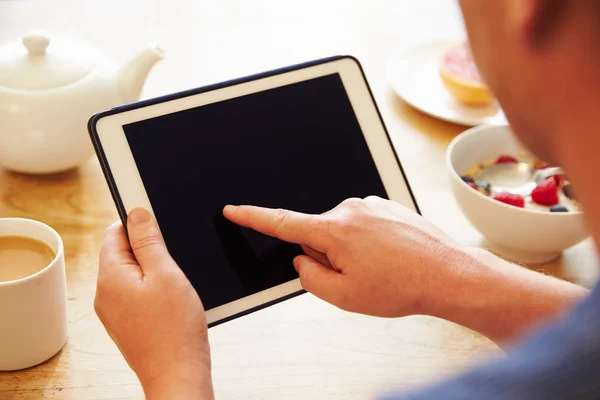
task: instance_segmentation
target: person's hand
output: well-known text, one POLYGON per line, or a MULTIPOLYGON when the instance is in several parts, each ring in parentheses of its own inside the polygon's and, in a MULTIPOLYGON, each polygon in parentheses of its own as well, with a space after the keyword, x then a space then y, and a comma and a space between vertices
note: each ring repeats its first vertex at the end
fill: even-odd
POLYGON ((398 203, 376 197, 363 199, 348 199, 332 210, 320 215, 308 215, 286 210, 277 210, 248 206, 226 206, 223 213, 230 221, 280 239, 302 245, 306 255, 297 257, 293 262, 300 276, 302 286, 310 293, 344 310, 383 317, 397 317, 428 312, 428 304, 448 293, 446 289, 450 279, 467 272, 478 256, 472 249, 459 244, 419 215, 398 203))
POLYGON ((97 289, 94 307, 106 329, 141 382, 148 399, 172 398, 183 399, 212 399, 211 367, 206 318, 203 306, 196 292, 186 277, 168 253, 160 232, 150 213, 142 209, 136 209, 131 212, 128 218, 129 243, 123 226, 120 222, 113 225, 107 230, 101 247, 97 289))

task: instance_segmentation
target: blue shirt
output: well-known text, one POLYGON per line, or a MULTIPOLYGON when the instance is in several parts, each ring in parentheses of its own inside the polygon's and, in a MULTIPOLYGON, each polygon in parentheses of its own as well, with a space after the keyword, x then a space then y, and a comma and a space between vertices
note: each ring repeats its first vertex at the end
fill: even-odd
POLYGON ((600 284, 595 287, 587 298, 570 312, 566 318, 527 339, 508 353, 508 357, 493 362, 453 379, 416 393, 384 397, 384 400, 520 400, 583 400, 600 399, 600 284))

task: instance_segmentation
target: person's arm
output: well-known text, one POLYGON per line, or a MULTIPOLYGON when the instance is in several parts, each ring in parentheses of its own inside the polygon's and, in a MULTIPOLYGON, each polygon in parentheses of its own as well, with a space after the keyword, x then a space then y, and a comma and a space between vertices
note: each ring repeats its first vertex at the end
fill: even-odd
POLYGON ((111 337, 139 379, 148 400, 214 400, 211 376, 211 361, 206 318, 203 306, 194 288, 169 254, 155 221, 147 211, 137 208, 131 212, 128 219, 129 241, 121 223, 114 224, 107 231, 101 248, 97 288, 94 306, 99 317, 111 337))
POLYGON ((303 287, 318 297, 344 310, 382 317, 399 317, 417 314, 431 315, 449 320, 481 333, 498 342, 503 342, 511 339, 537 324, 558 316, 584 297, 588 291, 580 287, 509 263, 483 250, 461 245, 419 215, 395 202, 374 197, 364 199, 350 199, 323 215, 309 215, 286 210, 276 210, 247 206, 225 208, 224 214, 231 221, 283 240, 303 245, 307 255, 298 257, 295 262, 303 287))
POLYGON ((427 298, 424 310, 427 314, 451 321, 478 332, 501 344, 520 336, 551 319, 561 316, 587 295, 589 291, 577 285, 512 264, 482 249, 471 248, 467 250, 467 259, 453 261, 456 265, 455 272, 439 290, 432 290, 431 295, 427 298))
POLYGON ((538 400, 590 400, 599 398, 600 382, 598 375, 600 367, 600 289, 598 284, 587 298, 570 311, 564 318, 540 329, 517 346, 509 350, 509 356, 492 360, 477 368, 420 390, 401 390, 381 398, 387 400, 509 400, 517 399, 538 400))
POLYGON ((214 395, 212 389, 211 372, 209 366, 200 364, 193 368, 186 368, 186 370, 180 371, 175 367, 163 375, 151 381, 142 383, 146 398, 146 400, 214 400, 214 395))

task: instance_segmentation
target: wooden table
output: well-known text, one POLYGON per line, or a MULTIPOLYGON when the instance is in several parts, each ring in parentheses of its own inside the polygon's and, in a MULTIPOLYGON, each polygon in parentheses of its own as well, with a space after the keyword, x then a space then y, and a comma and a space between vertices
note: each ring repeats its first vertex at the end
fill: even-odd
MULTIPOLYGON (((152 70, 142 97, 147 98, 289 64, 340 53, 352 54, 360 58, 424 215, 460 241, 479 246, 482 238, 463 217, 449 190, 443 158, 448 142, 464 128, 429 118, 405 105, 388 88, 384 73, 388 56, 421 42, 463 35, 458 7, 451 1, 420 0, 320 1, 237 0, 101 1, 66 0, 49 2, 0 1, 0 42, 38 27, 90 40, 109 56, 122 63, 147 41, 155 40, 166 50, 166 59, 152 70)), ((369 399, 390 388, 412 388, 464 369, 485 358, 502 354, 492 342, 459 326, 422 315, 392 321, 344 313, 307 294, 211 330, 215 386, 218 399, 369 399)), ((98 250, 104 229, 118 217, 95 157, 78 170, 54 176, 36 177, 0 171, 0 217, 24 217, 37 219, 53 226, 65 239, 70 320, 68 344, 56 357, 37 367, 20 372, 0 373, 0 399, 108 399, 143 398, 142 389, 93 312, 98 250)), ((591 287, 597 276, 597 259, 589 240, 567 251, 561 260, 539 268, 559 276, 591 287)))

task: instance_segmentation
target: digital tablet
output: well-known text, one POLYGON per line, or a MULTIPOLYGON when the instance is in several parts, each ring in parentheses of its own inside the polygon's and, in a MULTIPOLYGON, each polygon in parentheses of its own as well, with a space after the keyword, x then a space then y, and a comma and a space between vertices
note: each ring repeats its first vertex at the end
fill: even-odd
POLYGON ((303 293, 292 259, 303 253, 301 248, 235 225, 222 216, 223 207, 228 204, 248 204, 317 214, 330 210, 347 198, 375 195, 397 201, 419 212, 359 62, 348 55, 316 61, 119 107, 96 115, 89 120, 89 131, 119 213, 125 225, 128 212, 137 207, 145 207, 155 216, 170 253, 196 289, 205 307, 210 327, 303 293))

